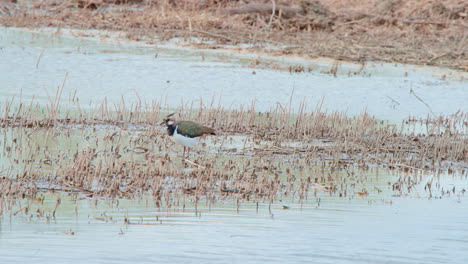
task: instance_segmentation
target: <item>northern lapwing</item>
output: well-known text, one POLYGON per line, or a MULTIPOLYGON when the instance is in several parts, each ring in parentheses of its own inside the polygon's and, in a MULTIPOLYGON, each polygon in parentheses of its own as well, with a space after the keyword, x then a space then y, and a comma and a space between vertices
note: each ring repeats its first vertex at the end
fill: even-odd
POLYGON ((179 144, 184 147, 183 157, 185 158, 186 148, 188 152, 187 158, 190 153, 190 149, 195 145, 199 143, 201 137, 212 135, 215 135, 215 130, 212 128, 200 125, 192 121, 177 121, 172 117, 175 113, 172 113, 165 118, 161 124, 161 125, 165 124, 167 127, 167 131, 169 135, 174 142, 179 144))

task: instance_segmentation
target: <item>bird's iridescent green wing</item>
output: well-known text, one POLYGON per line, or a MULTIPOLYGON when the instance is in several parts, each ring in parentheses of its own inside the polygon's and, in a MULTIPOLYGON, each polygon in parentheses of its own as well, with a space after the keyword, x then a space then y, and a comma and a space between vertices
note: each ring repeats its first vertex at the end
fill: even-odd
POLYGON ((177 133, 191 138, 202 136, 208 134, 214 134, 214 129, 204 126, 203 126, 191 121, 180 121, 178 122, 177 123, 177 133))

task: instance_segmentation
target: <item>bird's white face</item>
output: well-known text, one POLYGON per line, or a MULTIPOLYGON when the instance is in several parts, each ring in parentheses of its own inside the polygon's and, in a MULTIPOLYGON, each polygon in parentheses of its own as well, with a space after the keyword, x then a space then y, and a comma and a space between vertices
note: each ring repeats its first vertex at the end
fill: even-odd
POLYGON ((165 123, 168 125, 169 125, 169 126, 174 124, 174 121, 173 120, 169 120, 165 123))

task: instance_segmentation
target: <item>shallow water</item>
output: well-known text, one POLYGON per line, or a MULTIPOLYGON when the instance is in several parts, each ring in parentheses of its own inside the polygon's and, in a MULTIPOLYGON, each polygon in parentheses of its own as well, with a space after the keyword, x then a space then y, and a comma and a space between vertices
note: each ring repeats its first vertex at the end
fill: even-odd
MULTIPOLYGON (((375 168, 359 174, 347 183, 356 185, 345 198, 316 187, 317 197, 311 192, 307 200, 299 202, 297 197, 281 197, 270 206, 267 202, 256 203, 243 201, 238 209, 236 201, 219 199, 214 205, 202 198, 195 209, 193 197, 187 196, 182 205, 159 209, 151 198, 109 200, 62 192, 42 193, 43 201, 15 200, 10 208, 0 208, 5 213, 0 216, 0 263, 317 263, 468 263, 468 200, 463 191, 468 189, 467 175, 425 174, 411 192, 393 192, 391 184, 406 174, 375 168), (425 190, 424 184, 432 179, 439 188, 431 194, 425 190), (367 189, 370 194, 361 198, 355 191, 367 189), (53 216, 58 197, 61 202, 53 216)), ((171 107, 202 98, 207 103, 213 95, 221 96, 219 104, 235 108, 242 104, 249 104, 255 97, 257 110, 266 110, 277 102, 288 103, 293 89, 292 104, 296 107, 303 96, 312 108, 324 98, 324 110, 345 110, 352 115, 366 110, 382 119, 400 120, 410 115, 426 116, 429 112, 428 108, 409 93, 410 87, 431 106, 433 113, 447 114, 466 109, 466 83, 458 79, 465 74, 453 73, 453 79, 447 70, 429 70, 418 67, 386 64, 370 64, 365 70, 365 74, 348 77, 347 71, 356 69, 351 65, 344 65, 337 77, 321 72, 329 69, 330 65, 316 63, 312 72, 292 74, 281 71, 248 68, 252 58, 247 56, 222 56, 216 52, 138 45, 124 42, 120 44, 26 32, 21 30, 0 28, 0 101, 21 96, 24 102, 34 97, 42 103, 48 103, 68 72, 63 98, 76 91, 81 103, 100 102, 105 96, 110 103, 120 101, 123 95, 127 101, 137 100, 136 91, 143 100, 161 100, 171 107), (449 75, 445 81, 440 78, 443 74, 449 75)), ((93 137, 102 137, 105 132, 92 134, 91 140, 82 140, 91 134, 91 130, 72 130, 73 137, 65 137, 68 129, 64 129, 52 140, 42 131, 26 132, 30 149, 38 146, 49 151, 64 151, 69 159, 72 153, 93 144, 93 137)), ((237 150, 223 158, 242 159, 235 155, 246 153, 257 144, 241 136, 231 136, 224 139, 209 139, 201 151, 211 155, 232 149, 237 150)), ((14 175, 9 168, 20 168, 30 153, 20 151, 12 154, 2 153, 0 159, 1 177, 14 175), (19 159, 19 165, 14 162, 15 157, 19 159)), ((296 59, 282 59, 278 62, 287 65, 306 62, 296 59)), ((0 139, 1 147, 13 140, 9 134, 0 139)), ((320 172, 305 169, 301 175, 316 176, 320 172)), ((336 180, 344 171, 326 172, 336 180)), ((45 159, 44 153, 38 152, 34 158, 45 159)), ((1 206, 10 204, 0 196, 1 206)), ((16 136, 26 131, 18 128, 16 136)), ((328 144, 319 141, 312 144, 328 144)))
POLYGON ((1 99, 9 99, 21 90, 23 101, 35 97, 43 102, 49 102, 48 97, 54 98, 57 87, 62 84, 65 74, 68 73, 63 95, 64 99, 75 92, 83 104, 91 102, 100 103, 105 96, 111 102, 119 102, 122 96, 129 102, 141 98, 145 101, 154 100, 165 102, 171 107, 178 106, 182 101, 188 103, 201 99, 208 103, 214 95, 222 106, 236 108, 243 104, 251 104, 254 99, 257 110, 262 111, 267 110, 278 102, 284 104, 289 103, 292 97, 292 105, 296 107, 303 98, 311 110, 324 99, 323 109, 330 111, 337 110, 345 111, 352 115, 367 111, 378 118, 389 120, 400 120, 412 115, 424 117, 432 112, 436 114, 450 114, 460 110, 467 111, 467 74, 443 69, 398 65, 369 63, 361 74, 349 77, 347 72, 359 70, 360 65, 344 64, 340 67, 337 77, 323 73, 333 66, 322 62, 308 62, 297 59, 279 59, 274 62, 283 66, 301 64, 316 70, 305 73, 293 73, 248 67, 257 57, 237 55, 228 56, 224 53, 155 46, 122 42, 100 42, 91 38, 76 38, 47 33, 41 34, 0 27, 0 69, 1 99), (429 105, 430 109, 410 92, 411 88, 418 97, 429 105))
MULTIPOLYGON (((61 192, 40 192, 36 199, 0 200, 4 211, 0 218, 0 263, 109 263, 302 263, 307 262, 338 263, 463 263, 467 261, 466 246, 468 242, 467 216, 468 200, 462 189, 468 189, 468 175, 456 175, 422 173, 416 177, 421 182, 410 191, 393 191, 392 184, 395 180, 410 174, 374 168, 368 171, 352 170, 357 174, 347 178, 344 170, 314 170, 313 166, 304 168, 296 175, 318 177, 325 173, 338 184, 346 179, 348 194, 344 197, 328 192, 320 185, 312 188, 307 199, 300 202, 297 195, 280 195, 271 206, 265 201, 242 201, 238 208, 236 200, 219 198, 214 204, 202 196, 195 208, 193 195, 179 196, 171 207, 156 207, 153 198, 144 196, 131 199, 120 198, 115 200, 88 197, 84 194, 61 192), (432 179, 437 186, 431 194, 423 186, 432 179), (368 195, 360 196, 357 191, 368 190, 368 195), (53 214, 58 198, 61 202, 53 214)), ((101 138, 109 134, 105 130, 93 132, 91 140, 82 140, 93 131, 84 129, 56 129, 54 138, 45 136, 46 130, 31 133, 31 129, 17 128, 1 139, 1 143, 12 141, 10 134, 20 138, 17 144, 32 144, 32 149, 47 147, 48 152, 38 151, 34 157, 41 160, 61 150, 65 155, 64 162, 71 158, 73 153, 88 146, 95 146, 98 152, 106 150, 93 144, 95 136, 101 138)), ((207 146, 199 149, 211 156, 223 149, 238 148, 239 152, 248 151, 254 143, 239 136, 229 137, 215 141, 207 141, 207 146)), ((1 167, 18 166, 22 168, 26 163, 21 159, 28 159, 27 153, 13 151, 1 156, 1 167), (20 159, 19 164, 15 166, 14 159, 20 159)), ((35 182, 38 188, 49 188, 49 183, 35 182)), ((219 158, 242 159, 234 153, 219 158)), ((124 146, 129 138, 125 136, 119 140, 124 146)), ((142 159, 144 155, 134 154, 133 158, 142 159)), ((181 148, 172 150, 174 157, 181 148)))
MULTIPOLYGON (((282 210, 284 204, 273 204, 270 212, 266 205, 261 205, 257 214, 254 204, 243 204, 238 212, 233 204, 219 202, 213 209, 199 208, 202 216, 195 216, 193 207, 188 206, 184 212, 177 210, 162 212, 143 201, 121 201, 118 209, 106 206, 102 200, 96 208, 93 201, 83 200, 78 202, 78 216, 74 215, 75 203, 62 194, 62 203, 57 211, 55 220, 48 221, 35 217, 31 220, 16 216, 11 218, 4 216, 1 224, 0 241, 0 262, 5 263, 27 262, 44 263, 155 263, 306 263, 310 262, 333 263, 466 263, 468 257, 466 253, 468 238, 467 199, 453 197, 436 200, 416 198, 393 198, 369 197, 349 199, 339 199, 323 194, 319 208, 315 202, 301 205, 287 204, 291 208, 282 210), (128 218, 132 224, 124 224, 124 217, 128 218)), ((45 204, 53 208, 56 199, 47 197, 45 204)))

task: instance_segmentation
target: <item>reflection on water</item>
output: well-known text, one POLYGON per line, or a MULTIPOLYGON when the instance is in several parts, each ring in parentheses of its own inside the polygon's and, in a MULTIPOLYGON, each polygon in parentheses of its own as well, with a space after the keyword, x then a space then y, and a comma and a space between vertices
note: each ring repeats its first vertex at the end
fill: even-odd
POLYGON ((219 202, 210 209, 199 206, 197 216, 193 206, 165 211, 153 207, 151 200, 119 200, 116 208, 116 200, 110 206, 108 201, 82 200, 67 194, 48 194, 42 207, 50 208, 47 214, 55 207, 57 196, 61 197, 61 204, 57 210, 55 218, 37 217, 38 213, 30 212, 34 216, 30 218, 22 213, 13 216, 5 215, 2 219, 0 237, 0 260, 4 263, 20 262, 51 263, 129 263, 165 262, 216 263, 302 263, 306 262, 339 263, 466 263, 466 248, 468 237, 466 212, 468 208, 466 199, 454 197, 439 199, 372 197, 338 198, 324 194, 320 195, 320 207, 315 201, 302 204, 279 203, 272 205, 270 211, 267 205, 259 205, 258 212, 254 203, 243 203, 237 212, 235 203, 219 202), (286 204, 289 209, 283 209, 286 204))

